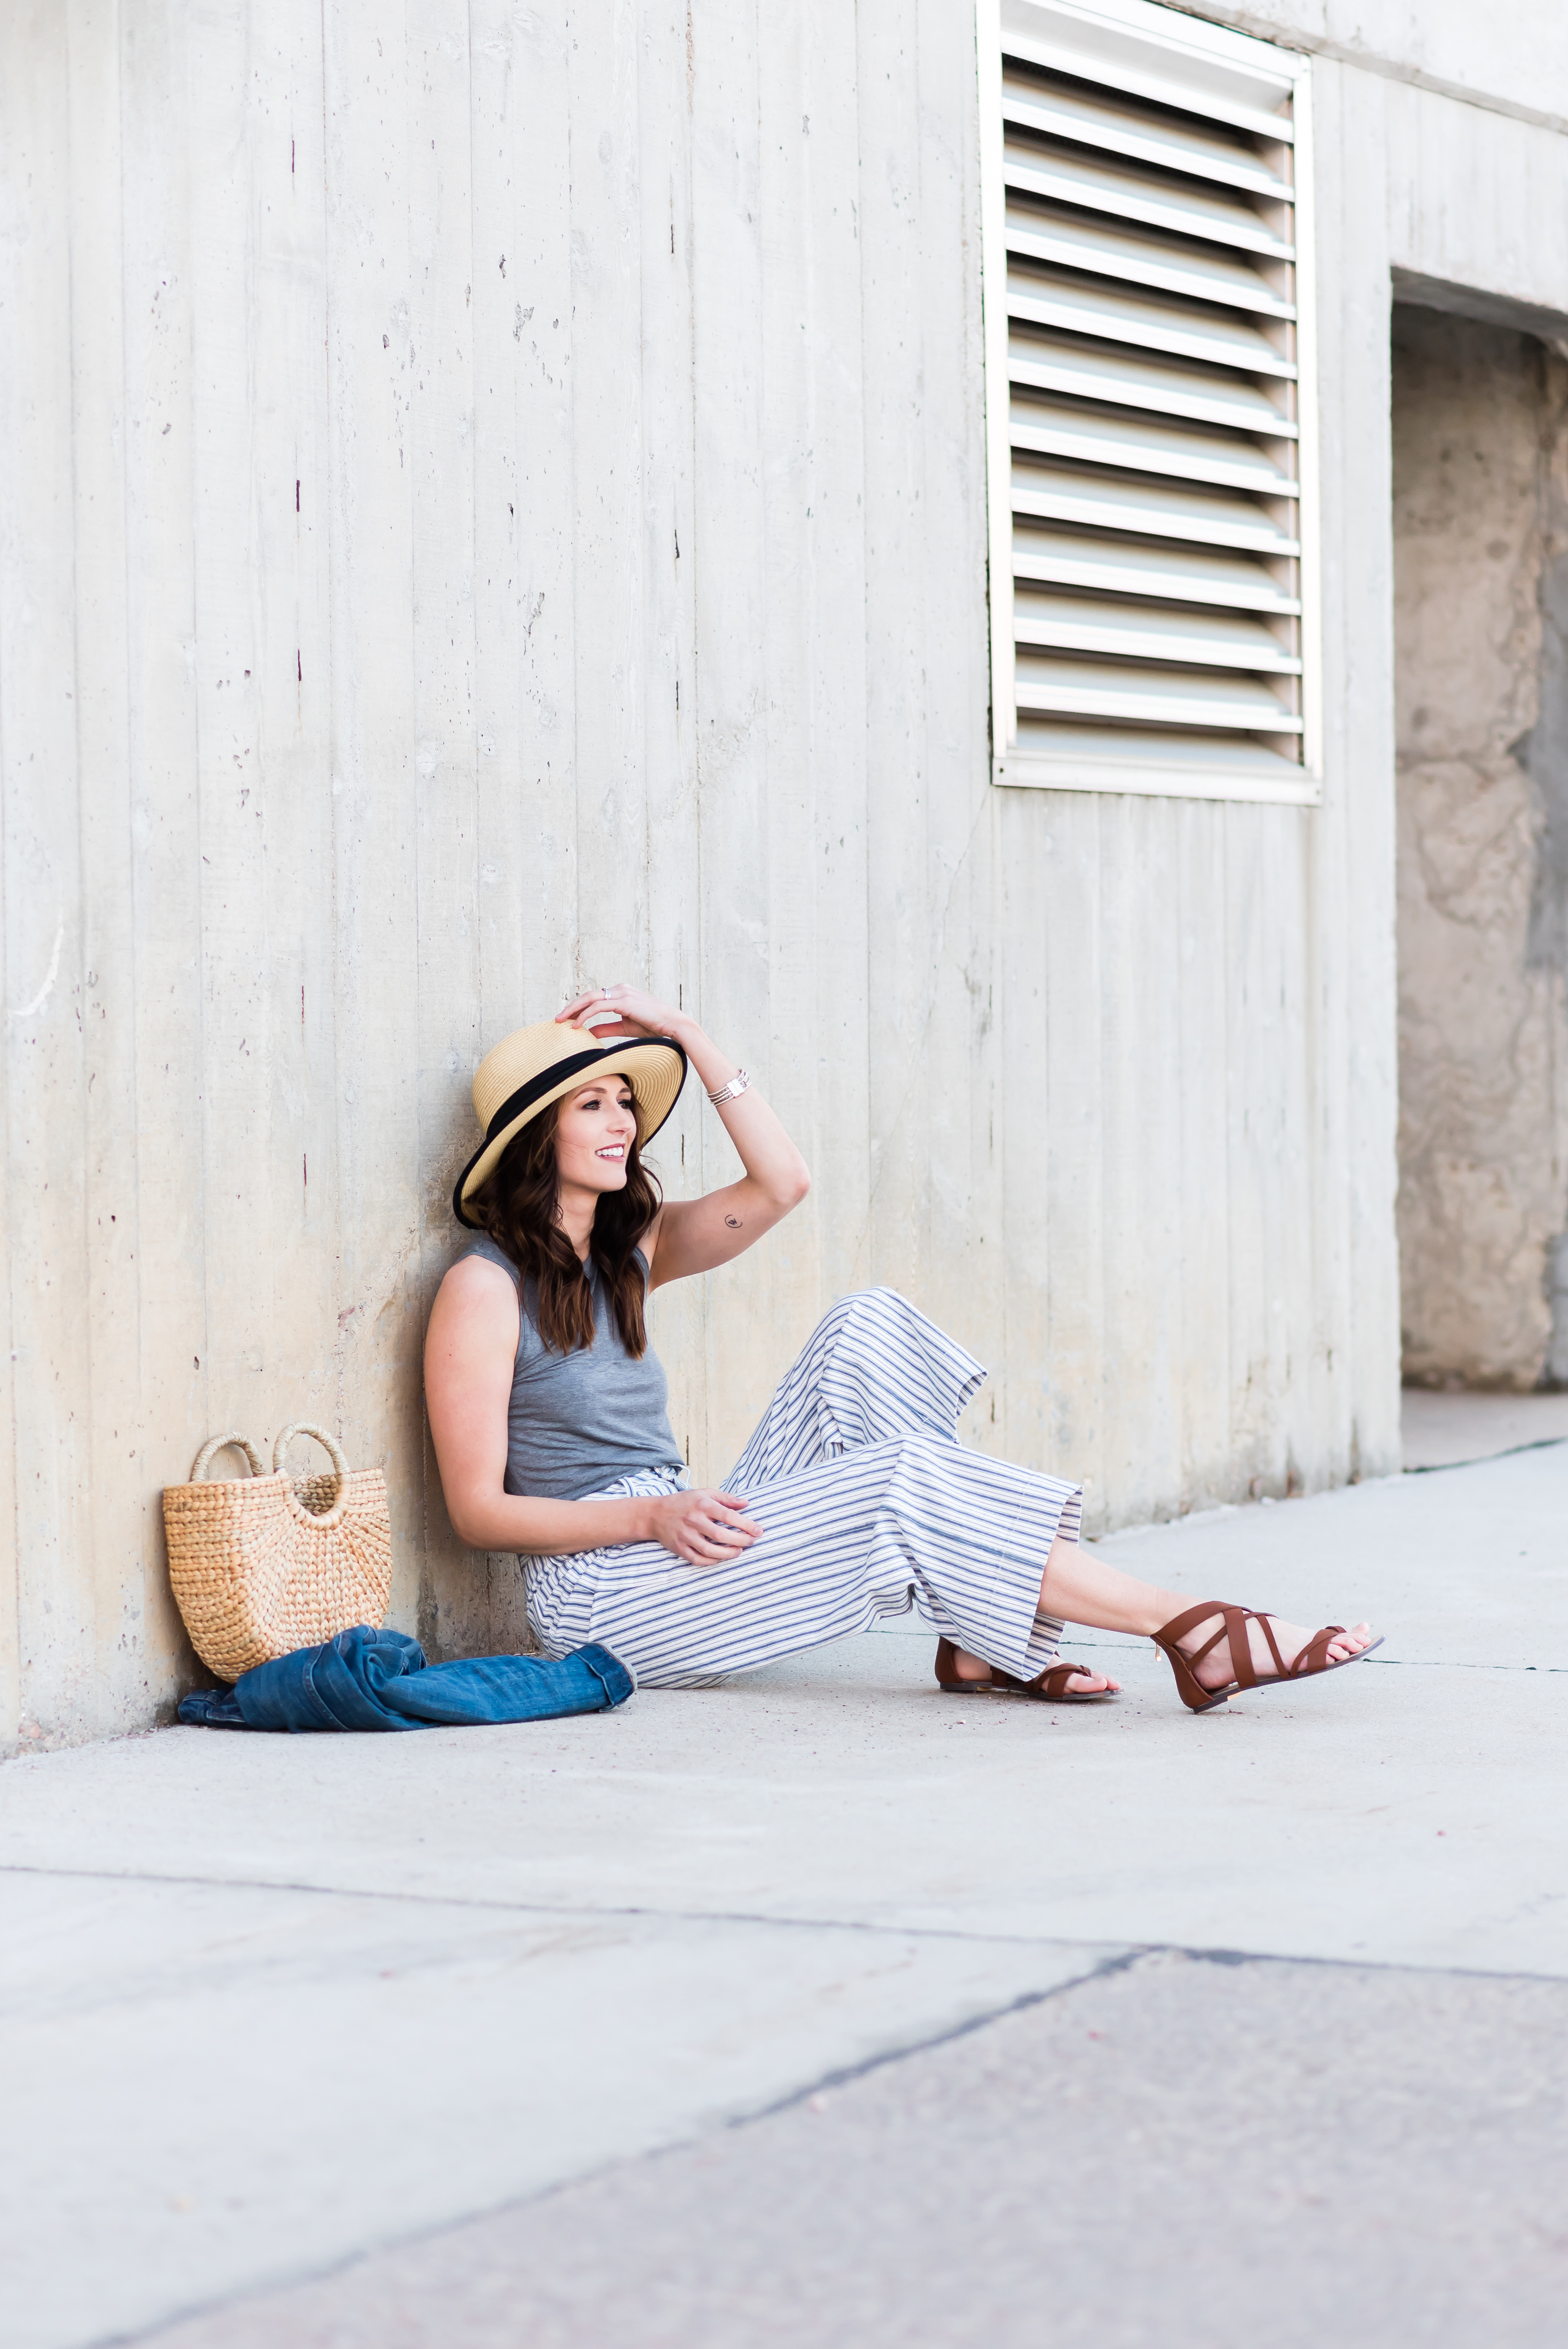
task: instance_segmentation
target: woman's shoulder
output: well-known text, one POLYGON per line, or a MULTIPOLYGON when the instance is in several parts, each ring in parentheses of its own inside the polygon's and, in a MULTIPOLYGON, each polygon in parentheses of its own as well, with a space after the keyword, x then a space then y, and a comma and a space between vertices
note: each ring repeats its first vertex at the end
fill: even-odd
POLYGON ((502 1300, 511 1290, 507 1321, 514 1310, 521 1326, 528 1320, 527 1288, 513 1260, 487 1236, 478 1236, 455 1253, 441 1280, 435 1308, 441 1314, 478 1312, 482 1317, 502 1309, 502 1300))
POLYGON ((515 1288, 521 1288, 521 1277, 517 1267, 500 1246, 487 1235, 478 1234, 472 1238, 455 1254, 448 1269, 449 1274, 466 1263, 477 1261, 494 1265, 505 1272, 515 1288))
POLYGON ((426 1345, 462 1350, 475 1346, 487 1350, 505 1342, 515 1350, 523 1314, 515 1273, 500 1249, 476 1245, 463 1247, 452 1259, 441 1279, 431 1310, 426 1345))

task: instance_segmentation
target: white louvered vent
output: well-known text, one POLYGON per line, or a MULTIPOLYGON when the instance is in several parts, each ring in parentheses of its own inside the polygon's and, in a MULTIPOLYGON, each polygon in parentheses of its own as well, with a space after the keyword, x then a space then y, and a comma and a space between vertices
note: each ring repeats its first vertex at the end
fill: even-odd
POLYGON ((996 781, 1003 783, 1301 801, 1317 797, 1314 691, 1312 468, 1305 220, 1306 60, 1143 0, 981 0, 982 76, 987 378, 996 781))

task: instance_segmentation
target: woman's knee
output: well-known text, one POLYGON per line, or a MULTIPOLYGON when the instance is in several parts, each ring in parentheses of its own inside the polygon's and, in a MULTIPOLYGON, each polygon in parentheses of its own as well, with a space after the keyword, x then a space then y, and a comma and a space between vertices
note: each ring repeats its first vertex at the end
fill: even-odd
POLYGON ((918 1311, 902 1294, 888 1287, 878 1286, 850 1292, 836 1301, 827 1319, 837 1317, 837 1322, 907 1323, 918 1311))
POLYGON ((943 1488, 952 1480, 954 1457, 961 1451, 956 1436, 919 1426, 889 1439, 899 1467, 943 1488))

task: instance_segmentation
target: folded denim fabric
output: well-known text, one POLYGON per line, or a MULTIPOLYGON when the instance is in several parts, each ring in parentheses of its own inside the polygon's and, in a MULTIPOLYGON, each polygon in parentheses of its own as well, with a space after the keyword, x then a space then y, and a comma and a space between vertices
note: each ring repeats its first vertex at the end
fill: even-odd
POLYGON ((558 1661, 522 1655, 501 1655, 427 1666, 420 1643, 404 1634, 357 1625, 320 1646, 296 1651, 244 1673, 231 1691, 203 1691, 182 1700, 178 1717, 186 1724, 279 1731, 412 1730, 426 1726, 514 1723, 605 1710, 622 1703, 636 1687, 633 1676, 616 1656, 597 1643, 582 1647, 558 1661))

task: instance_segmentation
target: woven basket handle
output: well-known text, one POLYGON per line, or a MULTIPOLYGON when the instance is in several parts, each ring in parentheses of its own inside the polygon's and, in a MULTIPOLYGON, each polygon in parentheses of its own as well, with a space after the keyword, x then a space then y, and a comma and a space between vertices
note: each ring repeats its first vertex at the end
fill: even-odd
POLYGON ((265 1473, 262 1459, 254 1445, 243 1433, 232 1432, 210 1438, 198 1454, 191 1473, 190 1482, 193 1484, 203 1480, 210 1463, 217 1453, 232 1446, 244 1452, 247 1459, 251 1475, 259 1478, 265 1473))
POLYGON ((350 1472, 345 1454, 334 1436, 321 1426, 310 1423, 292 1423, 276 1437, 273 1449, 273 1467, 275 1475, 281 1469, 287 1446, 296 1435, 309 1436, 320 1444, 329 1454, 337 1479, 328 1514, 335 1508, 342 1498, 345 1481, 350 1472))

